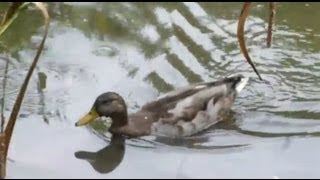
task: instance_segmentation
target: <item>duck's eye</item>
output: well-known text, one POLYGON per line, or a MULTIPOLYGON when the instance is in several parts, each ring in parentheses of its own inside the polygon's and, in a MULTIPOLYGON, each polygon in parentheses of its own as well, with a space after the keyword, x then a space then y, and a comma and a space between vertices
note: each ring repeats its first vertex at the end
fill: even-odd
POLYGON ((101 104, 107 105, 111 103, 113 101, 108 100, 104 100, 104 102, 103 100, 101 104))

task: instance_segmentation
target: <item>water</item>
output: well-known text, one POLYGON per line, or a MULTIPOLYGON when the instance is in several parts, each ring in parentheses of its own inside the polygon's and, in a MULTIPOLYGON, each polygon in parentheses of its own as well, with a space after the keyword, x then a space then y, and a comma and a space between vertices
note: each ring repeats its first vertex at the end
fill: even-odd
MULTIPOLYGON (((51 18, 50 33, 36 71, 29 85, 10 148, 8 170, 8 178, 188 178, 318 178, 320 174, 317 168, 319 159, 320 142, 318 138, 320 130, 320 85, 318 79, 320 75, 320 33, 318 17, 320 3, 278 3, 272 48, 266 48, 267 3, 253 3, 250 15, 246 22, 246 42, 251 56, 264 81, 259 80, 240 52, 236 36, 237 19, 242 7, 242 3, 82 3, 53 3, 49 5, 51 18), (224 122, 194 137, 181 140, 175 140, 151 136, 123 141, 118 139, 110 144, 110 134, 102 132, 103 124, 79 128, 74 127, 74 123, 88 111, 96 97, 102 92, 115 91, 119 93, 125 98, 131 112, 136 110, 145 103, 172 89, 191 83, 221 78, 238 72, 253 78, 237 99, 230 117, 224 122)), ((37 10, 30 10, 18 19, 1 41, 10 49, 11 64, 8 75, 6 106, 6 117, 8 117, 17 94, 43 33, 42 19, 37 10)), ((5 67, 5 61, 0 60, 1 84, 5 67)))

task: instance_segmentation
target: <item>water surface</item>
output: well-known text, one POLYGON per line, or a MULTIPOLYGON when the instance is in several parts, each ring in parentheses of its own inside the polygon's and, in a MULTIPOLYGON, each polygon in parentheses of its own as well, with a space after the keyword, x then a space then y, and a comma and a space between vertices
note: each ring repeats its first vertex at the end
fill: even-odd
MULTIPOLYGON (((246 40, 249 52, 264 80, 259 80, 240 52, 236 36, 237 20, 242 7, 242 3, 92 3, 49 3, 51 19, 50 32, 43 53, 29 86, 10 147, 8 174, 8 178, 193 178, 271 178, 275 176, 281 178, 320 178, 318 169, 320 142, 318 137, 320 133, 320 86, 319 81, 320 71, 320 45, 319 3, 278 3, 272 48, 266 48, 267 10, 267 3, 253 3, 251 13, 246 22, 246 40), (150 136, 132 140, 115 139, 111 142, 109 133, 102 133, 103 124, 79 128, 74 127, 75 122, 88 111, 97 96, 102 92, 111 91, 117 92, 125 98, 131 112, 135 111, 145 103, 172 89, 192 83, 220 78, 239 73, 250 76, 252 80, 239 96, 228 119, 224 122, 196 136, 182 140, 175 140, 150 136)), ((5 103, 8 116, 25 75, 39 45, 43 31, 42 20, 39 11, 31 10, 21 15, 1 41, 10 49, 9 57, 11 61, 9 69, 5 103)), ((5 69, 5 61, 0 59, 0 74, 2 80, 5 69)))

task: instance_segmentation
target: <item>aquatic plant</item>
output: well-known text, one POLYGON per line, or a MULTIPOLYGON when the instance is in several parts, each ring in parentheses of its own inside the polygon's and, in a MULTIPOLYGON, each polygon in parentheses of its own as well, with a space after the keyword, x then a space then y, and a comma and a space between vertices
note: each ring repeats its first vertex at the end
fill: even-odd
MULTIPOLYGON (((238 24, 237 35, 241 52, 243 53, 247 61, 251 66, 259 78, 261 81, 262 79, 262 78, 259 73, 252 61, 247 50, 244 39, 244 27, 245 21, 248 15, 250 10, 251 2, 244 2, 242 10, 240 14, 238 24)), ((267 40, 267 47, 270 48, 271 46, 272 37, 272 33, 275 15, 276 12, 275 7, 275 2, 269 2, 269 6, 270 14, 268 23, 267 40)))
MULTIPOLYGON (((26 9, 29 6, 33 4, 41 11, 43 16, 45 20, 45 31, 42 40, 38 49, 35 57, 30 67, 23 83, 21 87, 12 110, 6 127, 4 128, 5 121, 3 113, 3 108, 5 95, 5 91, 2 98, 3 99, 2 103, 1 122, 0 146, 0 178, 6 178, 6 164, 9 146, 12 135, 17 117, 19 113, 24 96, 30 79, 36 66, 44 46, 45 41, 47 36, 49 25, 49 15, 46 7, 44 3, 38 2, 12 2, 6 11, 1 22, 0 27, 0 37, 8 28, 14 21, 22 11, 26 9)), ((4 77, 4 87, 6 83, 6 74, 4 77)), ((6 68, 7 69, 9 64, 8 63, 8 58, 6 68)))

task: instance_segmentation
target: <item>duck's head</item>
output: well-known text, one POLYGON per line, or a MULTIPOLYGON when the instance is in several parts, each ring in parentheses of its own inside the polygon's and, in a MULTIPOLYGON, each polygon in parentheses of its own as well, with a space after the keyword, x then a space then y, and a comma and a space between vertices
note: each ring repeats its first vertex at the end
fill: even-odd
POLYGON ((93 121, 99 117, 109 117, 113 120, 112 125, 115 126, 121 126, 126 124, 127 122, 127 108, 124 100, 119 94, 112 92, 108 92, 102 94, 97 97, 90 111, 78 121, 75 124, 75 126, 82 126, 87 124, 93 121))
POLYGON ((247 84, 249 80, 249 77, 246 77, 240 74, 241 75, 232 75, 228 76, 225 80, 225 82, 231 82, 230 86, 229 88, 236 91, 238 93, 240 93, 244 88, 247 84))

